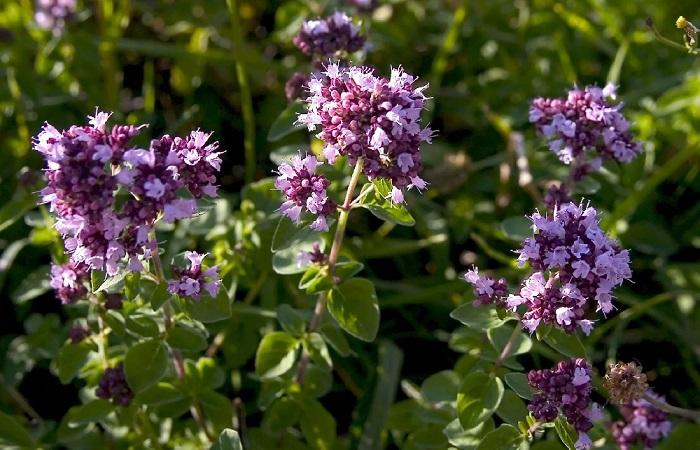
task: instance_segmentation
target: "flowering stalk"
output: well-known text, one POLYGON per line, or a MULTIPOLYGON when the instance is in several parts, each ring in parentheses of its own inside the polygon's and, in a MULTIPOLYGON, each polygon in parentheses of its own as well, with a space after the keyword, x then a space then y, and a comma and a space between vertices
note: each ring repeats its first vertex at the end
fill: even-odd
POLYGON ((665 412, 687 418, 692 419, 696 421, 700 421, 700 411, 687 409, 674 406, 667 403, 654 396, 650 395, 647 392, 643 397, 644 399, 657 408, 665 412))
MULTIPOLYGON (((336 230, 329 254, 328 261, 328 270, 333 284, 335 284, 334 273, 334 269, 337 262, 344 237, 350 212, 352 208, 354 194, 357 184, 362 173, 363 163, 363 159, 359 158, 356 163, 348 186, 343 204, 339 206, 340 211, 336 230)), ((308 329, 308 333, 316 331, 319 326, 325 307, 327 299, 327 290, 319 295, 315 306, 313 315, 309 323, 308 329)), ((300 360, 297 375, 297 380, 299 384, 303 384, 304 377, 309 361, 309 355, 305 351, 300 360)))
MULTIPOLYGON (((204 414, 200 404, 197 400, 193 400, 193 404, 190 408, 190 412, 193 418, 199 427, 204 433, 209 441, 213 442, 214 438, 207 426, 204 418, 204 414)), ((185 373, 184 361, 180 352, 172 349, 171 353, 177 377, 181 382, 184 381, 185 373)), ((157 248, 153 253, 151 257, 156 273, 155 274, 159 284, 167 282, 164 274, 163 267, 158 250, 157 248)), ((172 315, 172 307, 169 298, 163 305, 163 315, 167 333, 173 326, 172 315)), ((157 242, 155 238, 155 231, 151 231, 151 241, 157 242)))
POLYGON ((255 117, 253 109, 252 95, 247 75, 242 59, 243 51, 243 37, 238 10, 237 0, 227 0, 227 6, 229 11, 232 24, 233 32, 232 36, 235 49, 237 53, 235 60, 236 72, 239 84, 241 99, 241 110, 243 118, 244 130, 245 177, 246 184, 254 181, 256 168, 255 139, 255 117))

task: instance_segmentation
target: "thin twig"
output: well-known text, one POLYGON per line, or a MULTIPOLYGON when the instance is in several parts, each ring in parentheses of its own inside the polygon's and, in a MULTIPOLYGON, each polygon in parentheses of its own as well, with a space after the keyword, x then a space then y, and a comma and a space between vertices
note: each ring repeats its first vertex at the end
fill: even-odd
POLYGON ((645 394, 643 398, 654 406, 663 411, 672 414, 691 419, 698 421, 700 421, 700 411, 695 410, 691 410, 670 405, 663 401, 659 400, 648 394, 645 394))

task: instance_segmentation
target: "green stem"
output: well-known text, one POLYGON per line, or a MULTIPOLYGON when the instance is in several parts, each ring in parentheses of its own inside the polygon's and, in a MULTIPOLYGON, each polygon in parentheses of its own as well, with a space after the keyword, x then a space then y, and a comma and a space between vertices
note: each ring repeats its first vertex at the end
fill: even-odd
POLYGON ((99 50, 100 58, 100 64, 102 71, 104 87, 105 108, 109 110, 114 111, 118 106, 118 93, 119 89, 117 79, 117 66, 115 60, 115 45, 116 37, 113 32, 111 22, 114 12, 114 2, 111 0, 96 0, 96 8, 100 34, 99 50))
MULTIPOLYGON (((328 260, 328 265, 329 275, 335 285, 334 269, 338 259, 344 238, 355 190, 362 172, 363 160, 359 159, 355 166, 348 186, 343 204, 339 208, 340 211, 337 225, 328 260)), ((313 315, 308 326, 308 334, 316 331, 320 325, 327 299, 327 291, 325 291, 318 296, 313 315)), ((297 380, 299 384, 303 384, 304 377, 309 361, 309 357, 308 353, 304 352, 300 360, 297 375, 297 380)))
POLYGON ((643 398, 654 406, 663 411, 672 414, 691 419, 698 421, 700 421, 700 411, 686 409, 674 406, 657 399, 647 394, 643 398))
POLYGON ((515 343, 521 332, 520 324, 516 324, 512 333, 502 350, 493 367, 492 372, 501 366, 507 359, 509 357, 515 343))
POLYGON ((700 54, 699 50, 689 48, 674 41, 663 36, 656 28, 651 18, 647 18, 646 24, 649 29, 653 34, 656 39, 661 43, 673 48, 687 52, 696 55, 700 54))
POLYGON ((227 0, 227 4, 230 15, 233 31, 232 35, 236 56, 235 62, 236 72, 239 84, 241 99, 241 108, 243 117, 244 129, 245 176, 246 183, 254 182, 256 169, 255 134, 255 120, 251 90, 243 61, 243 34, 238 9, 237 0, 227 0))

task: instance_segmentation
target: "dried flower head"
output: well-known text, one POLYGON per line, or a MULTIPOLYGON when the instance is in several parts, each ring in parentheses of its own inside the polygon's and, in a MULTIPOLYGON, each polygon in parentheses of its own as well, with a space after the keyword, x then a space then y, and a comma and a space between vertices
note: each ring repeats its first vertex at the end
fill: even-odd
POLYGON ((600 419, 601 413, 597 404, 591 404, 590 398, 592 390, 591 373, 591 365, 586 361, 580 358, 561 361, 553 369, 535 370, 528 372, 528 383, 536 392, 528 406, 529 411, 539 420, 546 422, 552 422, 561 414, 576 430, 579 434, 579 438, 576 444, 576 449, 587 449, 591 447, 592 443, 587 433, 592 427, 592 422, 600 419))
POLYGON ((218 266, 214 266, 207 269, 202 269, 202 262, 206 254, 200 254, 196 252, 189 251, 185 253, 185 257, 189 260, 190 264, 189 268, 172 267, 173 277, 168 283, 168 291, 172 294, 190 298, 196 301, 200 300, 201 294, 205 291, 212 297, 217 297, 221 283, 218 273, 218 266))
MULTIPOLYGON (((635 400, 629 405, 621 406, 620 410, 623 416, 623 420, 618 421, 612 424, 612 434, 620 450, 632 450, 636 444, 641 444, 645 450, 654 448, 661 438, 665 437, 671 432, 672 426, 665 412, 657 408, 646 400, 642 399, 635 400)), ((658 396, 651 391, 647 391, 645 395, 652 397, 663 402, 663 397, 658 396)))
POLYGON ((294 45, 305 54, 320 60, 346 55, 362 49, 365 43, 365 38, 361 35, 349 16, 341 12, 337 12, 326 18, 306 21, 299 32, 293 39, 294 45))
POLYGON ((352 166, 362 157, 363 163, 363 172, 369 179, 388 178, 393 182, 392 201, 398 203, 404 200, 404 190, 414 187, 421 191, 428 185, 420 176, 422 168, 420 146, 423 141, 430 142, 433 134, 429 127, 421 128, 420 115, 424 107, 426 98, 423 92, 428 85, 417 88, 412 87, 416 79, 399 68, 392 69, 390 79, 375 76, 372 69, 361 67, 341 67, 336 64, 329 64, 323 74, 315 75, 309 82, 308 113, 299 115, 298 122, 306 124, 311 132, 320 126, 321 131, 316 135, 325 142, 324 156, 332 163, 338 155, 345 155, 352 166))
POLYGON ((630 404, 634 401, 642 398, 649 388, 646 375, 642 372, 642 368, 634 362, 626 363, 618 362, 609 365, 603 381, 603 386, 607 389, 610 400, 614 403, 620 405, 625 405, 630 404))
POLYGON ((125 375, 123 363, 113 368, 107 368, 99 382, 95 392, 97 397, 110 400, 116 405, 124 406, 128 406, 133 398, 134 394, 127 382, 125 375))
POLYGON ((609 84, 603 88, 588 86, 583 89, 575 88, 564 98, 537 98, 532 101, 529 113, 529 121, 536 125, 537 132, 548 141, 550 150, 564 163, 573 165, 572 176, 574 180, 579 180, 588 173, 599 170, 602 160, 612 159, 627 164, 641 152, 641 145, 634 140, 629 131, 629 123, 621 113, 622 103, 612 103, 616 97, 614 85, 609 84))

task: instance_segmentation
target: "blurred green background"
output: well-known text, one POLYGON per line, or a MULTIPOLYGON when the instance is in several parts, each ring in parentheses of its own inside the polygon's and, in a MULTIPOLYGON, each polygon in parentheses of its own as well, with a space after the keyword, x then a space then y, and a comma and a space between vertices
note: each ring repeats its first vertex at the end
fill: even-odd
MULTIPOLYGON (((662 34, 683 42, 673 23, 678 15, 700 20, 698 1, 508 0, 382 0, 374 13, 358 17, 371 45, 365 63, 385 73, 398 64, 430 84, 430 122, 439 135, 423 152, 430 189, 423 197, 410 196, 409 206, 418 222, 415 228, 394 229, 361 214, 350 222, 351 237, 347 246, 356 257, 369 262, 365 273, 376 282, 382 312, 381 337, 393 340, 405 353, 401 378, 417 384, 434 372, 452 367, 459 354, 447 342, 457 325, 448 312, 472 293, 459 277, 473 263, 517 282, 512 225, 535 207, 532 195, 521 185, 513 145, 517 131, 525 135, 524 147, 536 187, 541 193, 546 181, 563 178, 564 168, 536 137, 527 120, 528 103, 535 96, 561 96, 573 85, 617 83, 636 136, 644 142, 644 154, 626 167, 609 164, 587 184, 582 194, 603 212, 604 225, 632 251, 634 282, 619 290, 620 311, 601 323, 587 342, 594 348, 593 361, 600 370, 608 359, 636 360, 643 364, 657 390, 678 406, 700 407, 700 177, 700 59, 657 43, 644 24, 652 16, 662 34)), ((0 360, 3 385, 19 390, 45 419, 59 420, 76 400, 76 387, 60 385, 48 366, 69 329, 69 317, 48 289, 49 248, 57 244, 49 229, 31 228, 39 213, 34 208, 42 158, 31 150, 30 140, 45 120, 60 128, 82 122, 95 107, 114 112, 115 123, 151 124, 137 140, 143 144, 162 133, 184 134, 197 127, 212 131, 226 151, 220 179, 223 195, 235 209, 246 181, 267 178, 275 167, 269 155, 308 145, 310 136, 301 130, 273 143, 266 138, 271 125, 286 106, 284 83, 293 72, 310 70, 307 60, 290 42, 303 20, 347 8, 343 1, 237 1, 242 29, 234 29, 224 0, 110 0, 82 1, 60 37, 35 27, 32 0, 3 0, 0 4, 0 328, 0 360), (254 112, 253 160, 245 157, 242 106, 251 98, 254 112), (250 86, 240 89, 237 66, 246 72, 250 86)), ((286 292, 283 277, 271 276, 256 303, 272 308, 286 292)), ((235 366, 249 371, 257 340, 245 342, 235 366)), ((350 374, 373 362, 372 350, 358 345, 359 361, 347 363, 350 374)), ((241 278, 241 296, 254 288, 258 275, 253 268, 241 278)), ((14 410, 10 389, 0 389, 0 409, 14 410)), ((354 398, 340 387, 329 397, 340 404, 354 398)), ((352 419, 338 409, 339 428, 347 428, 352 419)))

